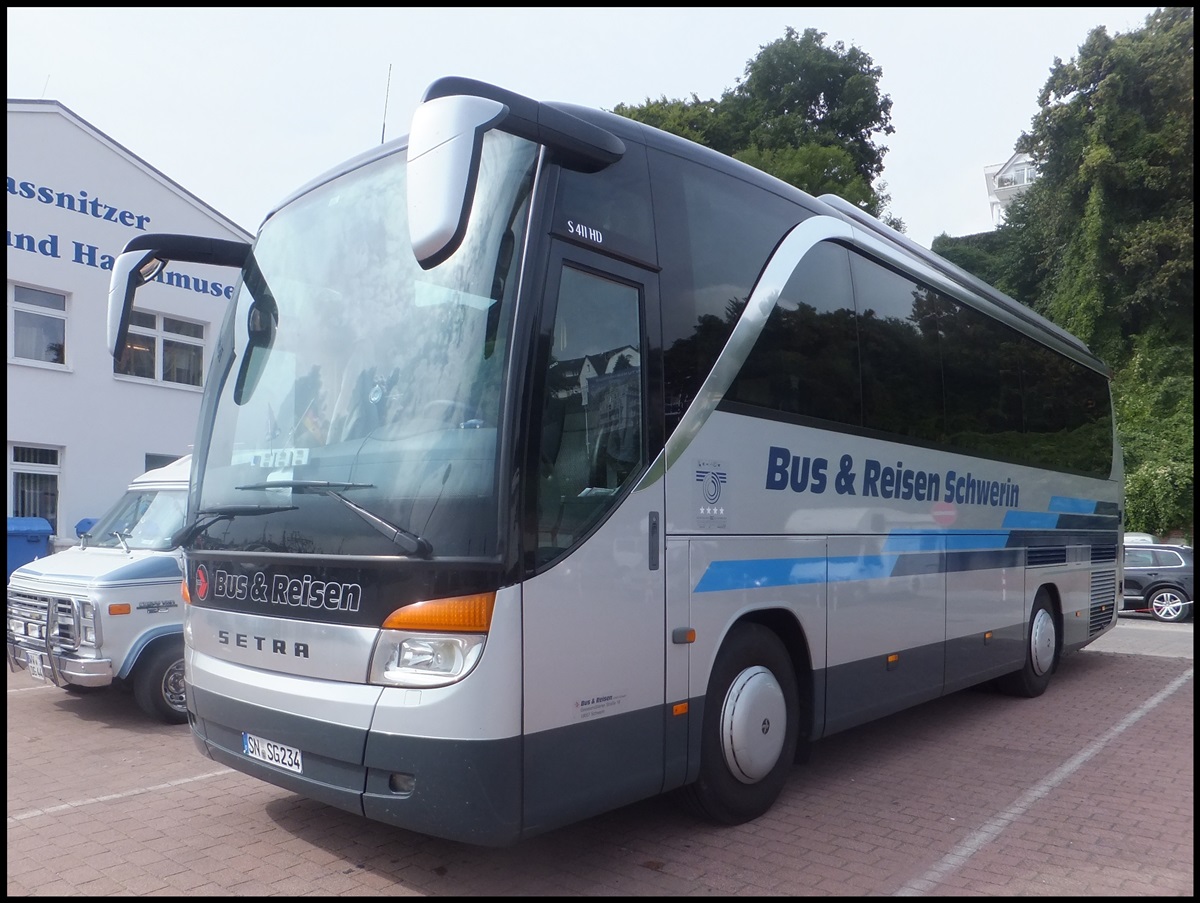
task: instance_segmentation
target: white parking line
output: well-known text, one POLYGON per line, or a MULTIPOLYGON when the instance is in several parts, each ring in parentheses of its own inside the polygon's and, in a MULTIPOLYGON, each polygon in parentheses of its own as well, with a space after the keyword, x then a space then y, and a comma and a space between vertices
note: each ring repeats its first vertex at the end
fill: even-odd
POLYGON ((1168 698, 1193 677, 1193 669, 1189 669, 1096 740, 1037 785, 1028 791, 1011 806, 985 824, 955 848, 923 875, 900 888, 893 896, 920 896, 930 894, 945 876, 964 865, 971 856, 997 837, 1004 829, 1101 751, 1113 740, 1168 698))
POLYGON ((219 770, 148 787, 140 788, 121 793, 74 801, 43 809, 34 809, 8 816, 8 821, 19 821, 41 815, 50 815, 87 805, 131 797, 145 793, 163 790, 215 777, 234 773, 233 769, 224 768, 219 770))

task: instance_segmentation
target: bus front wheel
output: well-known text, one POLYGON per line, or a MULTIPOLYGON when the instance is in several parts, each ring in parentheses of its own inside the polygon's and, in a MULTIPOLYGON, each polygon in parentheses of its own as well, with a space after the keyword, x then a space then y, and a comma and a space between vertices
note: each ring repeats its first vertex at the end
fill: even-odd
POLYGON ((1025 648, 1025 662, 1022 668, 998 679, 997 686, 1003 693, 1014 696, 1034 698, 1043 694, 1058 666, 1060 651, 1057 622, 1048 592, 1043 589, 1038 591, 1034 601, 1025 648))
POLYGON ((709 680, 703 716, 700 772, 696 781, 684 788, 684 800, 691 810, 702 817, 720 824, 741 824, 760 816, 770 809, 784 787, 795 757, 799 733, 798 689, 792 661, 778 635, 762 625, 748 623, 735 627, 719 651, 709 680))

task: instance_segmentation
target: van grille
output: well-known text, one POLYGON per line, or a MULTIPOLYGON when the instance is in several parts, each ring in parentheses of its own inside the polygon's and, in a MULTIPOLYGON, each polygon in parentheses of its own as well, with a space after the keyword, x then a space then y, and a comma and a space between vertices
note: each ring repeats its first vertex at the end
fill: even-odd
POLYGON ((45 648, 47 629, 52 630, 53 646, 61 651, 74 652, 80 648, 80 625, 76 606, 70 597, 43 595, 18 591, 10 588, 7 599, 7 636, 19 645, 29 648, 45 648), (52 609, 54 618, 48 617, 52 609))

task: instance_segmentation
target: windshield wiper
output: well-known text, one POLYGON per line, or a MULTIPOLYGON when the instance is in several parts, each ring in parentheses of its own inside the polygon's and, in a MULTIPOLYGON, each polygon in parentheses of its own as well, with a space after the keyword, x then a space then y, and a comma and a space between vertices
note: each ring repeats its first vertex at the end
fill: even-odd
POLYGON ((242 490, 290 489, 294 491, 323 493, 329 491, 372 488, 375 484, 339 481, 309 480, 276 480, 242 485, 235 488, 242 490))
POLYGON ((126 541, 125 535, 122 531, 114 530, 109 534, 116 537, 122 548, 126 553, 130 553, 130 549, 126 541))
POLYGON ((304 480, 277 480, 243 485, 235 488, 247 490, 289 489, 296 492, 321 494, 334 498, 395 544, 411 555, 424 558, 431 556, 433 550, 428 540, 416 533, 393 524, 340 494, 339 490, 347 490, 373 488, 374 484, 340 481, 304 480))
POLYGON ((230 505, 199 510, 196 520, 180 528, 171 538, 172 547, 188 544, 200 533, 222 520, 231 520, 236 517, 263 515, 297 510, 298 506, 292 505, 269 506, 249 505, 230 505))

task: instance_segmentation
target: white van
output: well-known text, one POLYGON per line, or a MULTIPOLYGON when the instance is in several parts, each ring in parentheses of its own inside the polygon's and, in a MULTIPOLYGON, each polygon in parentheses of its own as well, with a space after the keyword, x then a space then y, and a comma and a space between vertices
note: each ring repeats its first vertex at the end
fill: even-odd
POLYGON ((171 541, 185 521, 191 455, 137 477, 117 503, 82 536, 78 545, 22 565, 10 574, 7 597, 7 656, 10 670, 28 670, 34 681, 49 682, 76 694, 112 685, 131 686, 138 705, 149 715, 171 724, 187 721, 183 658, 182 553, 171 541))

